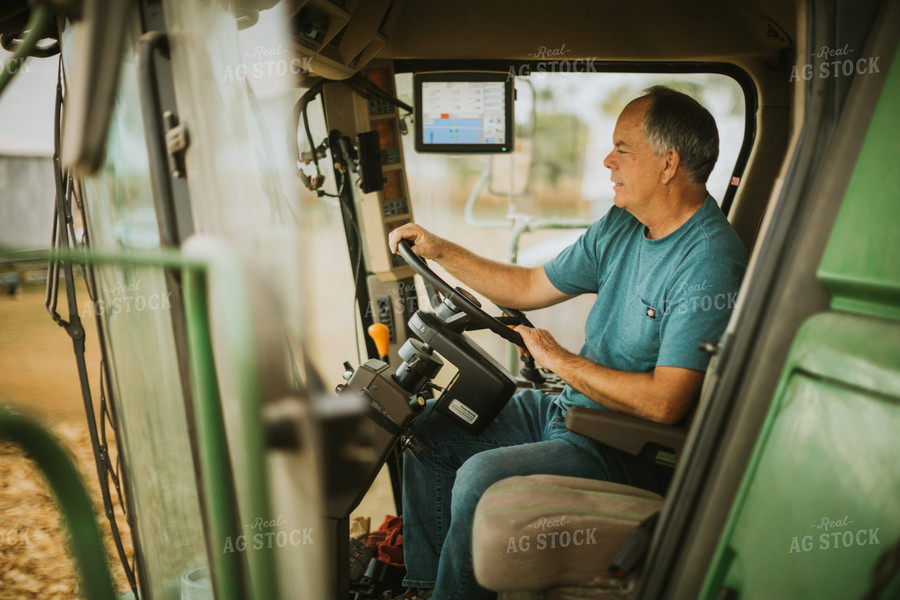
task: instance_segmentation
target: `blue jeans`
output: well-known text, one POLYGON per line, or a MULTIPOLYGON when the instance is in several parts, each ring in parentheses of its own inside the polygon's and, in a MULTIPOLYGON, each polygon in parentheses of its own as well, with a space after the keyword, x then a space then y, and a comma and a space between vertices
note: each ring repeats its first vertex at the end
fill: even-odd
POLYGON ((563 410, 553 403, 555 398, 534 390, 526 390, 515 395, 480 437, 467 434, 429 406, 418 418, 420 426, 416 438, 423 450, 417 454, 409 450, 404 453, 403 536, 407 574, 403 585, 413 588, 434 588, 432 600, 473 600, 490 599, 496 596, 476 583, 472 562, 472 529, 475 508, 484 491, 495 482, 511 476, 538 474, 554 474, 617 482, 660 492, 664 491, 672 470, 657 466, 647 459, 631 456, 568 431, 565 427, 563 410))

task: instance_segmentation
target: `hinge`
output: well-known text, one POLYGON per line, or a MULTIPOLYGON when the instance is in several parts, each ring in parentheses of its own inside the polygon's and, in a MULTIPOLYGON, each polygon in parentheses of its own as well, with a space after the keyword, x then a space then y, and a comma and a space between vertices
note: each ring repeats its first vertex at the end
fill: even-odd
POLYGON ((190 141, 188 129, 184 123, 180 123, 177 116, 174 112, 166 110, 163 114, 163 121, 166 128, 165 137, 166 146, 169 157, 169 165, 172 176, 178 178, 186 177, 185 156, 185 151, 189 147, 190 141))

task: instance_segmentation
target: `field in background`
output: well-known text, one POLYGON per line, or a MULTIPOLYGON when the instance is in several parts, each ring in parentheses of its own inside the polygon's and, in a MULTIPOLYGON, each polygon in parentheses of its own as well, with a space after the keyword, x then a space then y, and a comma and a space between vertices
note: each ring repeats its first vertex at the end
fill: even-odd
MULTIPOLYGON (((53 431, 73 457, 91 496, 106 540, 108 559, 120 592, 128 589, 124 573, 119 565, 110 531, 102 509, 102 504, 71 341, 63 329, 54 323, 44 307, 44 287, 30 282, 24 286, 22 296, 15 300, 0 286, 0 402, 37 419, 53 431)), ((40 473, 16 445, 0 440, 0 588, 3 600, 69 600, 81 597, 61 518, 51 491, 40 473)), ((354 515, 371 517, 372 529, 378 527, 386 514, 394 514, 393 500, 389 481, 383 472, 354 515)), ((87 357, 94 395, 99 388, 99 349, 93 318, 84 317, 87 340, 87 357)), ((131 540, 115 495, 111 489, 127 553, 132 556, 131 540)), ((80 284, 77 297, 82 305, 88 295, 80 284)), ((59 312, 67 317, 62 300, 59 312)))
MULTIPOLYGON (((103 516, 102 503, 71 342, 65 331, 53 322, 44 307, 44 289, 42 285, 26 284, 20 299, 13 299, 3 288, 0 298, 0 402, 39 420, 53 432, 73 457, 92 498, 105 539, 108 557, 119 591, 128 590, 127 582, 118 562, 108 523, 103 516)), ((52 493, 41 474, 18 446, 0 440, 0 585, 4 599, 33 599, 66 600, 80 596, 74 565, 66 541, 66 534, 52 493)), ((98 385, 99 350, 93 320, 85 319, 89 364, 94 386, 98 385)), ((130 534, 125 526, 123 539, 127 554, 132 552, 130 534)), ((110 488, 120 524, 124 522, 114 489, 110 488)), ((78 297, 87 298, 82 287, 78 297)), ((111 441, 111 455, 116 455, 111 441)))

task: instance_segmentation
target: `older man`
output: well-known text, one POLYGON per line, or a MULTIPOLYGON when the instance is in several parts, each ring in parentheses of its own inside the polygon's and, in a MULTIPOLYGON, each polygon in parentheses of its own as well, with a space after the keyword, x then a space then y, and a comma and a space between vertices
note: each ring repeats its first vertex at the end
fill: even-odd
POLYGON ((578 354, 561 347, 547 330, 517 326, 529 353, 568 385, 556 398, 531 389, 516 395, 481 436, 468 436, 435 414, 419 430, 423 452, 404 456, 404 536, 408 591, 402 599, 476 600, 493 596, 474 582, 471 553, 472 518, 479 498, 491 484, 509 476, 548 473, 613 481, 663 492, 672 470, 566 431, 564 414, 571 405, 628 413, 666 424, 681 421, 697 399, 709 357, 699 350, 700 341, 718 339, 724 330, 747 262, 747 252, 705 187, 718 155, 718 134, 713 117, 690 96, 657 86, 627 105, 616 122, 612 151, 604 161, 613 182, 615 206, 574 244, 542 267, 529 268, 490 261, 410 223, 392 232, 389 243, 394 251, 400 239, 410 240, 417 255, 436 260, 458 279, 498 304, 528 310, 553 305, 583 293, 598 294, 585 326, 586 342, 578 354))

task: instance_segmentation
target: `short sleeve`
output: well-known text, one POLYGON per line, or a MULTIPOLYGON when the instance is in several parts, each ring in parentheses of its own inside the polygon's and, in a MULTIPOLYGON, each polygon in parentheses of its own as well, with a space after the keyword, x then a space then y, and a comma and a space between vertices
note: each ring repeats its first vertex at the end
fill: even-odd
POLYGON ((672 366, 704 371, 708 366, 710 355, 700 349, 700 343, 707 341, 717 343, 724 332, 736 302, 745 267, 739 260, 707 258, 690 262, 676 271, 668 290, 664 314, 660 330, 660 347, 656 366, 672 366))
POLYGON ((577 239, 574 243, 544 265, 545 272, 549 280, 557 289, 566 294, 575 295, 586 293, 596 293, 599 289, 599 285, 602 278, 598 254, 598 245, 602 243, 602 237, 609 217, 608 215, 591 225, 585 233, 577 239))

